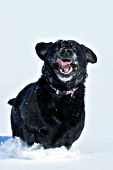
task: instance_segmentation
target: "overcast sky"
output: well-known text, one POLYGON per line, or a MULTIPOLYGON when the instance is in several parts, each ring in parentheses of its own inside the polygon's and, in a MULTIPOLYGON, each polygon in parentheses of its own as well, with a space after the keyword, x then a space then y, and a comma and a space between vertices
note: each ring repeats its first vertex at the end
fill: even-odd
POLYGON ((98 63, 93 65, 91 64, 88 65, 88 76, 86 84, 86 127, 84 134, 86 133, 89 138, 96 141, 97 135, 100 139, 98 140, 113 141, 113 111, 112 107, 113 103, 113 42, 113 0, 93 0, 95 1, 87 0, 56 0, 58 1, 50 0, 31 0, 17 0, 19 1, 11 0, 5 0, 0 2, 0 75, 0 134, 4 134, 11 135, 10 122, 10 106, 7 105, 7 101, 11 98, 15 97, 22 88, 30 82, 37 81, 40 76, 43 62, 39 60, 39 59, 35 52, 35 43, 43 41, 47 42, 51 41, 55 41, 59 39, 72 39, 84 44, 93 50, 97 55, 98 63))

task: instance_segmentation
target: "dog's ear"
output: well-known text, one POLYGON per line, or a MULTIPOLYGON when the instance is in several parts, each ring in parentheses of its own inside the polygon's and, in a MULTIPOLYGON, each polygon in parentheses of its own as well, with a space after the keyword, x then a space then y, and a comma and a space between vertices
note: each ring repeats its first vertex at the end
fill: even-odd
POLYGON ((52 42, 48 43, 40 42, 42 43, 38 43, 35 48, 37 55, 41 58, 39 59, 45 60, 45 57, 47 53, 48 49, 53 43, 52 42))
POLYGON ((96 63, 97 62, 97 58, 93 51, 87 47, 83 45, 81 45, 82 48, 85 53, 86 57, 88 62, 92 63, 96 63))

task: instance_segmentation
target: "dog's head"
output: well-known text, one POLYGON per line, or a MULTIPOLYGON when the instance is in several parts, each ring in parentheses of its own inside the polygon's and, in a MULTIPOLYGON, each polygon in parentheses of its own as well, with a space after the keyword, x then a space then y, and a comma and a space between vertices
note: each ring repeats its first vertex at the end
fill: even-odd
POLYGON ((71 87, 69 86, 76 86, 81 82, 85 80, 86 76, 86 67, 88 62, 92 63, 96 63, 97 62, 97 58, 93 51, 83 45, 81 45, 75 41, 71 40, 66 41, 62 40, 59 40, 54 43, 50 42, 51 43, 44 43, 44 42, 36 44, 36 52, 40 58, 44 61, 43 74, 50 83, 52 83, 63 84, 69 88, 71 87))

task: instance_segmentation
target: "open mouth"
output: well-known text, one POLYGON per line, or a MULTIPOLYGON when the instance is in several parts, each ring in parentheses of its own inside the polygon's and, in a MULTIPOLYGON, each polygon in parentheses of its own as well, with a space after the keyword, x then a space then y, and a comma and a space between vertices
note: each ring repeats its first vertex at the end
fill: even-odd
POLYGON ((64 59, 57 58, 57 59, 54 66, 56 66, 53 68, 55 68, 58 79, 59 79, 64 82, 70 81, 73 77, 73 75, 77 74, 77 73, 79 69, 77 61, 76 63, 75 63, 69 59, 66 59, 62 58, 64 59))
POLYGON ((73 70, 73 68, 71 64, 73 63, 69 60, 67 59, 60 59, 58 58, 56 62, 58 64, 60 72, 63 74, 70 74, 73 70))

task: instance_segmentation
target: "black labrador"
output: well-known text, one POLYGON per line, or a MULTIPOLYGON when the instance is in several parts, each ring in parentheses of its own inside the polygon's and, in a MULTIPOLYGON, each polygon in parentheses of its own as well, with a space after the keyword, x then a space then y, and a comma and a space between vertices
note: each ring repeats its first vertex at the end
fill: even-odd
POLYGON ((84 83, 87 76, 86 70, 88 62, 93 63, 97 63, 97 58, 93 51, 85 46, 80 44, 75 41, 71 40, 66 41, 62 40, 59 40, 54 43, 44 43, 44 42, 36 44, 36 52, 39 57, 44 61, 41 78, 36 82, 28 85, 18 94, 16 98, 9 100, 8 104, 12 105, 11 118, 11 123, 12 127, 13 137, 18 136, 29 145, 31 145, 35 142, 41 144, 45 148, 52 148, 64 146, 69 149, 74 141, 78 139, 84 127, 85 115, 84 96, 85 92, 85 88, 84 83))

